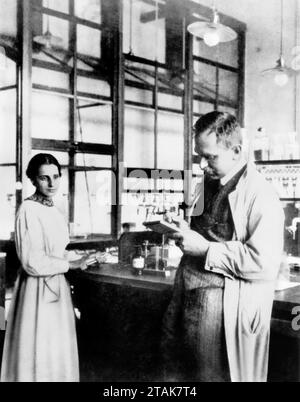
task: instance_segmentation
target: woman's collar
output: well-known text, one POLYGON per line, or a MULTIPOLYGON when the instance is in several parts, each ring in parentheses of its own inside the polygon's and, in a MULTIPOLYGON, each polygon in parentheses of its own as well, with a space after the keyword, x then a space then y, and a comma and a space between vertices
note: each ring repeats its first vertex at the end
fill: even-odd
POLYGON ((29 200, 37 202, 41 204, 49 207, 53 207, 54 205, 54 203, 52 199, 49 199, 40 194, 36 193, 34 193, 34 194, 26 199, 27 200, 29 200))

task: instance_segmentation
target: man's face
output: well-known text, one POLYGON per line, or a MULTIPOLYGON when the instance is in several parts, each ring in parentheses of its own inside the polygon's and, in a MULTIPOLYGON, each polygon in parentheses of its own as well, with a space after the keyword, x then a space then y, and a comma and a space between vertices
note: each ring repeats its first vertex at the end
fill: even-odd
POLYGON ((196 137, 195 142, 195 151, 200 157, 200 168, 213 179, 219 179, 225 176, 233 167, 237 163, 240 158, 240 146, 238 145, 230 148, 226 148, 222 143, 217 143, 217 138, 215 133, 209 133, 209 129, 196 137))

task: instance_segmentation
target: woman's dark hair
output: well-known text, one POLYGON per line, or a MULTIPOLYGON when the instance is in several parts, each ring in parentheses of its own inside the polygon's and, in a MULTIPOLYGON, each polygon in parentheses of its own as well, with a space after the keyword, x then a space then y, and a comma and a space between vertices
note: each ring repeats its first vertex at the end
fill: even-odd
POLYGON ((34 180, 38 174, 39 169, 41 165, 48 165, 52 164, 56 166, 57 166, 60 177, 61 175, 61 167, 59 163, 55 157, 53 155, 45 153, 40 153, 32 157, 32 158, 29 162, 26 172, 27 177, 31 180, 34 180))

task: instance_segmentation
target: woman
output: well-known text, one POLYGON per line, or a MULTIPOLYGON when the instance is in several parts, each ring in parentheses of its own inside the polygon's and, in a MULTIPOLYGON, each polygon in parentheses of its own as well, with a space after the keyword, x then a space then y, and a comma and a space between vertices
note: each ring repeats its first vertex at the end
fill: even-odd
POLYGON ((78 356, 74 314, 69 286, 63 274, 71 268, 85 268, 84 259, 69 263, 65 249, 69 242, 67 225, 63 217, 54 205, 52 199, 59 187, 61 174, 61 168, 57 160, 51 154, 37 154, 30 160, 26 173, 28 177, 36 188, 35 193, 24 201, 20 207, 16 219, 15 236, 17 253, 21 262, 22 268, 17 280, 8 318, 2 364, 1 381, 12 382, 44 382, 79 381, 78 356))

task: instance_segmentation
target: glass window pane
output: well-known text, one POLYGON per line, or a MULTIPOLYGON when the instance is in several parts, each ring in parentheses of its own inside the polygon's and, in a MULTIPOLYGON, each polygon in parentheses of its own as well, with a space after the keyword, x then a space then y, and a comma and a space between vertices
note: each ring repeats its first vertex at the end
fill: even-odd
POLYGON ((162 107, 173 109, 180 111, 183 109, 182 97, 172 95, 160 92, 158 94, 158 104, 161 108, 162 107))
POLYGON ((75 13, 77 17, 100 24, 101 22, 101 0, 75 0, 75 13))
POLYGON ((91 60, 86 56, 77 54, 77 62, 78 76, 81 72, 81 70, 92 72, 94 72, 94 68, 96 64, 94 61, 92 63, 91 60))
POLYGON ((86 94, 93 94, 107 97, 111 97, 111 89, 109 83, 105 81, 89 78, 82 76, 78 75, 77 80, 77 88, 78 92, 82 92, 86 94))
MULTIPOLYGON (((214 103, 201 102, 197 100, 194 100, 193 103, 193 113, 202 114, 208 113, 215 110, 215 108, 214 103)), ((197 118, 195 120, 199 118, 197 116, 197 118)))
MULTIPOLYGON (((46 53, 42 50, 40 45, 33 42, 33 63, 37 60, 46 61, 44 62, 50 63, 56 66, 60 65, 60 61, 63 61, 64 57, 63 52, 66 52, 54 48, 48 49, 47 48, 47 53, 46 53)), ((70 62, 67 64, 70 65, 70 62)), ((72 60, 71 58, 70 61, 72 60)))
POLYGON ((149 4, 143 1, 137 0, 132 2, 132 17, 131 19, 130 6, 130 0, 123 0, 123 18, 124 22, 123 41, 124 53, 129 53, 130 49, 134 55, 142 57, 151 60, 157 59, 160 63, 165 63, 165 45, 166 41, 165 30, 165 18, 161 18, 157 21, 153 20, 148 22, 143 22, 141 17, 146 13, 155 11, 155 1, 153 4, 149 4), (153 38, 150 41, 149 38, 153 38))
POLYGON ((111 234, 111 206, 113 201, 112 194, 112 185, 115 190, 115 179, 111 171, 101 171, 97 172, 76 172, 75 189, 75 210, 74 229, 75 235, 86 235, 94 233, 111 234))
MULTIPOLYGON (((161 219, 161 213, 167 209, 169 209, 179 214, 178 205, 182 203, 184 198, 183 193, 169 193, 169 189, 164 192, 159 193, 155 192, 134 194, 136 193, 125 193, 123 199, 121 217, 121 222, 131 222, 135 223, 134 231, 143 231, 146 229, 142 222, 161 219)), ((171 192, 176 185, 171 184, 170 188, 171 192)))
POLYGON ((34 91, 32 95, 32 137, 37 138, 50 139, 67 140, 69 135, 69 100, 63 97, 36 92, 34 91))
POLYGON ((170 169, 174 169, 183 170, 184 166, 184 120, 183 116, 174 114, 164 113, 158 113, 158 142, 157 146, 158 166, 159 168, 170 169))
POLYGON ((237 67, 238 65, 238 41, 236 40, 224 43, 220 43, 216 46, 210 47, 205 44, 203 40, 200 40, 194 37, 193 44, 193 54, 210 60, 219 62, 230 66, 237 67))
POLYGON ((43 15, 43 33, 45 33, 48 28, 48 23, 49 25, 49 30, 54 37, 56 37, 56 42, 52 44, 54 48, 59 48, 68 49, 69 47, 69 22, 66 20, 51 16, 44 14, 43 15))
POLYGON ((81 25, 77 25, 77 52, 81 54, 91 56, 100 59, 101 57, 101 33, 99 30, 95 29, 85 26, 81 25))
POLYGON ((33 67, 32 70, 32 78, 33 84, 43 85, 51 87, 61 88, 65 89, 69 89, 69 76, 68 74, 43 68, 33 67))
POLYGON ((129 174, 127 178, 124 178, 124 188, 125 190, 129 190, 131 192, 138 192, 142 190, 154 190, 154 180, 150 178, 147 178, 147 173, 145 172, 141 169, 142 170, 137 170, 133 171, 129 174))
POLYGON ((140 62, 134 62, 130 60, 125 60, 125 78, 134 82, 147 84, 147 83, 153 87, 155 83, 155 70, 154 66, 140 62))
POLYGON ((0 34, 8 37, 16 38, 17 34, 17 0, 1 0, 1 8, 2 12, 0 14, 0 34), (5 10, 5 12, 2 11, 5 10))
POLYGON ((221 63, 234 67, 238 67, 238 40, 234 40, 229 42, 221 43, 218 60, 221 63))
POLYGON ((181 111, 183 107, 182 103, 184 92, 184 81, 182 75, 179 73, 175 73, 169 70, 164 69, 159 67, 158 72, 158 105, 164 107, 181 111), (167 92, 175 92, 171 94, 167 92))
POLYGON ((81 153, 75 155, 75 166, 100 167, 111 168, 112 166, 112 157, 109 155, 102 155, 92 154, 84 153, 86 154, 81 153))
POLYGON ((238 100, 238 75, 235 73, 221 69, 219 71, 219 99, 223 101, 231 103, 236 104, 238 100))
MULTIPOLYGON (((134 227, 131 228, 131 231, 144 231, 145 227, 143 226, 142 221, 138 212, 140 209, 137 205, 136 199, 135 195, 127 194, 125 194, 125 201, 122 206, 121 209, 121 224, 125 223, 134 223, 134 227)), ((144 219, 144 216, 141 218, 144 219)))
POLYGON ((80 100, 78 105, 79 121, 81 125, 81 130, 77 130, 76 137, 76 141, 87 142, 101 144, 112 144, 112 109, 111 105, 107 105, 99 103, 92 102, 85 102, 80 100))
POLYGON ((156 180, 157 189, 163 191, 161 192, 183 191, 183 174, 180 172, 174 172, 174 174, 167 176, 168 175, 164 176, 167 178, 163 179, 160 179, 156 180))
POLYGON ((124 139, 124 161, 128 167, 135 167, 154 168, 154 114, 152 111, 142 110, 126 107, 125 110, 124 139))
POLYGON ((214 100, 216 95, 216 67, 194 60, 194 95, 205 97, 214 100))
POLYGON ((225 112, 227 112, 237 117, 237 110, 229 107, 228 106, 224 106, 220 105, 218 107, 218 111, 225 112))
POLYGON ((3 68, 1 68, 0 81, 0 87, 15 85, 16 85, 16 63, 12 60, 7 57, 5 53, 0 53, 1 61, 0 59, 1 66, 3 62, 3 68))
POLYGON ((16 90, 12 90, 0 91, 0 163, 16 163, 16 90))
POLYGON ((125 100, 133 101, 134 102, 138 102, 149 105, 153 105, 153 93, 155 82, 155 70, 153 66, 146 65, 141 63, 133 62, 127 60, 125 63, 125 81, 126 85, 125 90, 125 100), (139 85, 143 85, 147 87, 144 88, 139 88, 139 85))
POLYGON ((57 151, 53 151, 32 149, 31 153, 31 157, 39 153, 48 153, 52 155, 57 159, 60 164, 65 166, 69 165, 69 157, 68 153, 64 152, 57 151))
POLYGON ((15 190, 16 174, 15 167, 0 167, 1 186, 0 197, 0 239, 11 239, 11 233, 14 232, 15 211, 16 201, 15 194, 15 190))
POLYGON ((43 0, 43 6, 52 9, 65 13, 68 13, 69 11, 69 0, 43 0))
POLYGON ((149 90, 146 90, 127 86, 125 88, 125 101, 129 101, 138 102, 147 105, 151 106, 153 103, 153 92, 149 90))

